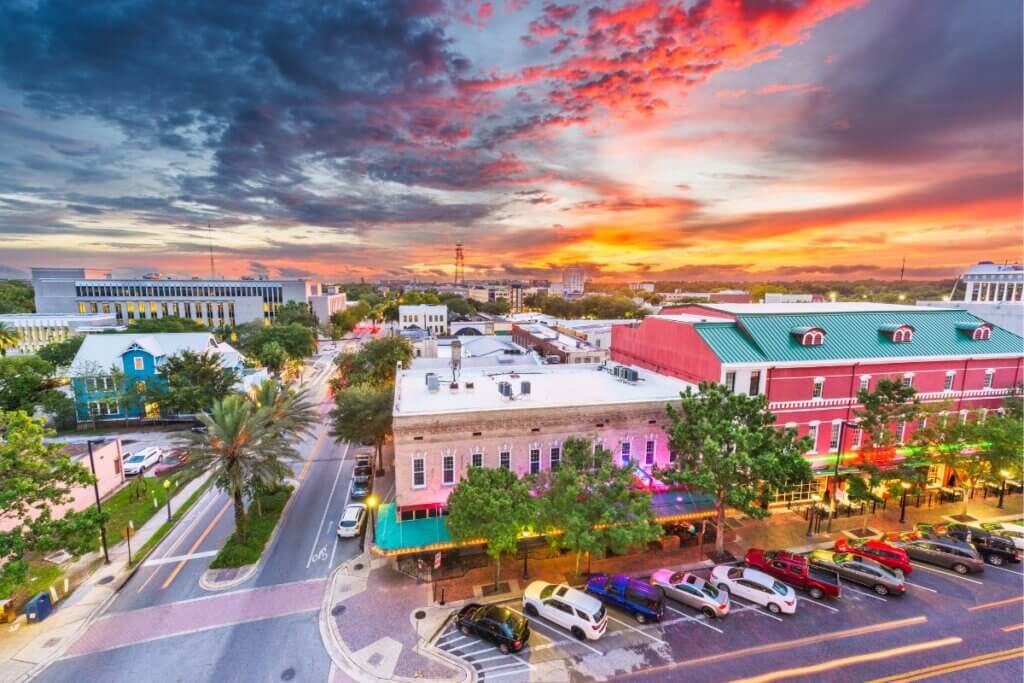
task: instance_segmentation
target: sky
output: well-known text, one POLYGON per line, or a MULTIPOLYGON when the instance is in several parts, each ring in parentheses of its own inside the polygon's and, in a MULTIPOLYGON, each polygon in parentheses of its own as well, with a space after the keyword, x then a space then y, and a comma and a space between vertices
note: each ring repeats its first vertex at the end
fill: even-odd
POLYGON ((0 277, 23 277, 30 266, 91 266, 117 272, 209 275, 211 246, 216 276, 451 279, 455 242, 465 244, 467 278, 555 278, 563 265, 579 263, 597 280, 769 280, 892 277, 932 278, 953 277, 978 260, 1019 261, 1023 257, 1022 4, 1019 0, 714 0, 542 3, 519 0, 468 1, 138 0, 0 0, 0 172, 0 277))

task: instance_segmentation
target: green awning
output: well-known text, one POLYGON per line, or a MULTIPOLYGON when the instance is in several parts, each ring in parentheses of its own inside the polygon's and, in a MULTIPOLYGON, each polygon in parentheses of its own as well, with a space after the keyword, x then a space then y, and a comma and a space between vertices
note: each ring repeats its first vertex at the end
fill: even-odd
POLYGON ((374 537, 374 546, 378 552, 389 555, 436 550, 453 547, 454 543, 447 528, 445 518, 441 516, 399 522, 394 503, 382 503, 379 508, 374 537))

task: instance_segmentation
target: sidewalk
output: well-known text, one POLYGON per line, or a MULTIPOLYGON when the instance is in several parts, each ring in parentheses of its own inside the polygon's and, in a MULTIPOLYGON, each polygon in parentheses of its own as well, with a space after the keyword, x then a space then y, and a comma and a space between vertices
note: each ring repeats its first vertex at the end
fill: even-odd
MULTIPOLYGON (((20 683, 29 679, 51 662, 63 655, 94 618, 102 612, 121 586, 130 578, 136 568, 129 569, 127 543, 121 542, 109 547, 110 565, 102 565, 67 597, 59 601, 48 618, 36 624, 27 624, 23 614, 13 623, 0 626, 0 683, 20 683)), ((158 513, 136 531, 132 541, 133 551, 143 546, 166 521, 166 516, 158 513)), ((177 509, 209 478, 204 475, 192 480, 171 499, 172 508, 177 509)), ((74 565, 92 563, 103 556, 101 551, 79 559, 74 565)))

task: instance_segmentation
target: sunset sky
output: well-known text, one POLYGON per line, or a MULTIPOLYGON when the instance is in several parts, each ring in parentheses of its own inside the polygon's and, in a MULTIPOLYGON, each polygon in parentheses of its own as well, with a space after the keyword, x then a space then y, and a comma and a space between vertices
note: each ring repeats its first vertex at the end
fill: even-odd
POLYGON ((120 273, 208 274, 211 233, 218 275, 450 278, 455 241, 466 243, 467 277, 547 277, 562 264, 577 262, 604 279, 823 279, 894 276, 905 255, 911 278, 950 277, 977 260, 1022 259, 1022 3, 1018 0, 689 0, 684 2, 536 3, 523 0, 366 2, 2 0, 0 12, 0 277, 24 276, 31 265, 109 267, 120 273))

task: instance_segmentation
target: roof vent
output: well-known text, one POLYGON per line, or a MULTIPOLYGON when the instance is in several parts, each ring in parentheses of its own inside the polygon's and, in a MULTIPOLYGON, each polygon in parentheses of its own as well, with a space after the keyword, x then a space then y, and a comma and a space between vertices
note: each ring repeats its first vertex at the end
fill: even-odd
POLYGON ((508 382, 503 381, 498 383, 498 389, 500 394, 506 397, 511 398, 512 394, 512 385, 508 382))
POLYGON ((474 382, 470 382, 468 381, 464 383, 465 389, 468 391, 473 391, 475 387, 474 382))
POLYGON ((522 381, 520 385, 521 389, 520 393, 523 395, 529 395, 531 392, 531 382, 527 381, 522 381))
POLYGON ((459 387, 459 386, 458 382, 451 382, 449 386, 450 392, 454 392, 458 391, 459 387))
POLYGON ((427 387, 430 392, 437 392, 440 388, 440 384, 439 379, 436 374, 431 373, 427 375, 426 380, 427 387))

